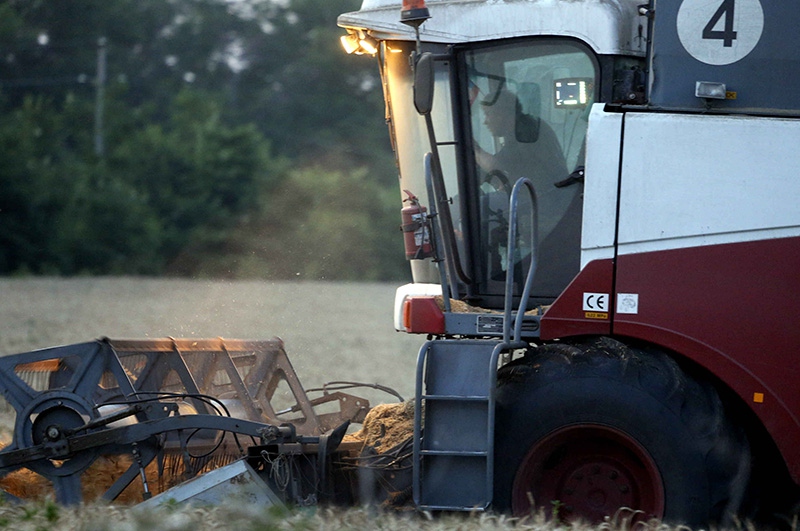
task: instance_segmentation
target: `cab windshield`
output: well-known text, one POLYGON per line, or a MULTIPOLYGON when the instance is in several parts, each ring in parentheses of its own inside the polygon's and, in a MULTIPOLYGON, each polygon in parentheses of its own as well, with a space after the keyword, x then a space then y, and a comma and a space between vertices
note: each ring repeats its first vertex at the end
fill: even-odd
POLYGON ((527 193, 520 195, 517 251, 511 259, 515 261, 515 283, 519 294, 532 256, 537 264, 532 295, 544 302, 557 296, 577 273, 579 268, 585 134, 589 109, 595 98, 597 73, 596 61, 586 48, 569 40, 529 40, 463 51, 464 76, 467 140, 471 147, 467 155, 467 182, 461 182, 468 196, 473 198, 470 217, 475 268, 478 292, 485 295, 502 294, 508 263, 507 247, 509 196, 513 184, 523 176, 531 181, 535 190, 536 207, 527 193))

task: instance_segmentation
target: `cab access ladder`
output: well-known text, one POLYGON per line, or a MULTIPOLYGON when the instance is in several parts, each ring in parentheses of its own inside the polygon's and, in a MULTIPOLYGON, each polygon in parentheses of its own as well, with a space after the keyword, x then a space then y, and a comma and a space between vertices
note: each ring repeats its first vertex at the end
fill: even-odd
MULTIPOLYGON (((514 256, 516 243, 516 225, 518 194, 526 186, 532 197, 535 212, 536 199, 532 184, 525 178, 514 184, 510 199, 510 223, 508 246, 509 257, 505 293, 502 339, 436 339, 427 341, 421 349, 417 363, 415 405, 413 464, 413 499, 418 509, 425 510, 483 511, 492 503, 494 471, 493 467, 496 376, 500 355, 529 346, 521 337, 522 323, 535 272, 535 256, 531 261, 519 308, 515 313, 512 309, 514 256)), ((534 228, 532 249, 535 249, 536 229, 534 228)))
POLYGON ((429 340, 421 349, 417 375, 417 392, 415 406, 414 463, 414 500, 417 507, 423 510, 485 510, 492 501, 494 437, 494 392, 498 357, 503 343, 496 340, 453 340, 429 340))

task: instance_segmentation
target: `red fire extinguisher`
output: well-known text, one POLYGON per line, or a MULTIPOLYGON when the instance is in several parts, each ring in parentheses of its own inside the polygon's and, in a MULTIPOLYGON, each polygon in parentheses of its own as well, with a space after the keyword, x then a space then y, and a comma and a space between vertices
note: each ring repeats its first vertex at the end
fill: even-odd
POLYGON ((427 214, 427 208, 420 205, 419 199, 407 189, 403 191, 409 196, 402 202, 410 203, 401 210, 401 215, 402 223, 401 228, 404 234, 404 242, 406 259, 423 259, 433 256, 433 250, 431 242, 431 238, 430 223, 427 214))

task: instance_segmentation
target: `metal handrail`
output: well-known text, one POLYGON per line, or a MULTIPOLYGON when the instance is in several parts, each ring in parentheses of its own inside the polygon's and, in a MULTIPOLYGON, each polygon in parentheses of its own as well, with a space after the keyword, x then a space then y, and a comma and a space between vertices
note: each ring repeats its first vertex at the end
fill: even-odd
POLYGON ((513 296, 513 292, 516 244, 519 194, 523 186, 527 188, 531 196, 532 205, 531 216, 532 225, 531 240, 531 260, 519 307, 514 318, 514 330, 513 343, 519 343, 520 339, 523 319, 527 301, 530 295, 536 268, 536 258, 535 254, 538 241, 538 223, 536 214, 538 207, 534 186, 528 178, 521 178, 514 183, 509 202, 509 225, 507 249, 507 265, 505 289, 503 332, 503 343, 511 347, 511 331, 513 296))
POLYGON ((429 202, 429 212, 428 219, 432 220, 429 224, 434 252, 434 261, 438 263, 442 293, 444 307, 444 311, 449 313, 451 310, 450 301, 451 293, 455 293, 458 298, 458 285, 454 266, 451 262, 455 260, 455 256, 451 261, 443 260, 439 255, 442 245, 441 236, 439 226, 436 219, 438 215, 437 202, 435 198, 432 173, 432 162, 433 154, 429 152, 424 155, 424 166, 426 186, 429 202), (452 283, 452 287, 448 284, 448 277, 452 283))

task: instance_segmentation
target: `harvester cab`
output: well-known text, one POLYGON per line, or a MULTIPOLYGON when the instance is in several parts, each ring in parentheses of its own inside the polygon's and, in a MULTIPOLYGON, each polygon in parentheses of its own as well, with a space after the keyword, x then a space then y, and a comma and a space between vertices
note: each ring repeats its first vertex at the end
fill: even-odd
MULTIPOLYGON (((375 51, 380 62, 401 186, 430 206, 426 224, 404 224, 404 230, 430 234, 436 255, 410 260, 414 283, 398 290, 396 327, 407 332, 476 336, 503 335, 502 313, 510 292, 516 312, 529 275, 527 314, 520 312, 524 337, 536 337, 543 308, 552 303, 580 270, 583 181, 588 116, 593 103, 614 101, 637 102, 643 97, 647 22, 633 2, 507 2, 491 6, 482 2, 430 2, 430 19, 418 17, 411 22, 397 17, 398 2, 365 2, 360 11, 339 16, 339 24, 349 31, 343 42, 380 41, 375 51), (512 206, 509 202, 514 185, 521 179, 527 180, 512 206), (440 295, 433 303, 431 291, 440 295)), ((356 53, 364 53, 363 47, 349 47, 356 53)), ((403 6, 403 13, 412 12, 414 6, 403 6)))

